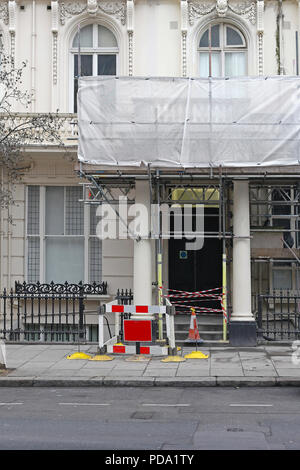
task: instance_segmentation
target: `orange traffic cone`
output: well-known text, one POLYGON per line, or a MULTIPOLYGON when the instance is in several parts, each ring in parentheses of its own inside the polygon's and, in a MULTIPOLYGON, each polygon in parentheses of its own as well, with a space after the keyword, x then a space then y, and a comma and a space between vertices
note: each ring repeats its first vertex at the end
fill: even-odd
POLYGON ((199 344, 199 343, 203 343, 203 341, 200 337, 199 331, 197 325, 196 313, 194 308, 191 308, 191 318, 189 332, 188 339, 187 337, 186 342, 194 343, 199 344))

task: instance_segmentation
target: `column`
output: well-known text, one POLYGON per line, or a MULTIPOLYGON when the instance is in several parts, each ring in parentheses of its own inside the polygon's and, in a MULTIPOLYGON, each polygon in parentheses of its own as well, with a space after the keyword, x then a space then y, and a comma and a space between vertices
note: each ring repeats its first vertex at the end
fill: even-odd
POLYGON ((134 241, 134 277, 133 281, 134 293, 134 305, 152 305, 152 254, 151 239, 149 238, 150 226, 150 201, 149 184, 147 180, 145 181, 136 181, 136 188, 135 203, 137 206, 138 213, 136 216, 136 227, 141 236, 141 237, 138 241, 134 241))
POLYGON ((256 323, 251 310, 251 262, 250 239, 250 217, 249 194, 249 184, 248 180, 234 180, 233 203, 233 280, 232 284, 233 308, 229 328, 229 335, 230 343, 234 346, 252 346, 256 345, 256 323))

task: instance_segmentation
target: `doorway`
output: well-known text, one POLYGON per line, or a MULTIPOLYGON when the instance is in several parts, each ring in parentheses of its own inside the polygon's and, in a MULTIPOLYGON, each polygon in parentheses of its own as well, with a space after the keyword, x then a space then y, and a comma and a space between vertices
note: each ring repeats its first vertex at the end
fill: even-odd
MULTIPOLYGON (((210 238, 204 237, 204 244, 201 250, 186 250, 185 242, 192 242, 184 238, 175 240, 172 236, 169 240, 169 289, 194 292, 217 288, 222 286, 222 240, 215 238, 210 238)), ((206 233, 211 232, 218 232, 219 221, 218 214, 218 208, 212 207, 204 207, 204 230, 206 233)), ((215 302, 210 302, 210 306, 212 309, 215 302)), ((174 222, 171 216, 171 229, 174 222)))

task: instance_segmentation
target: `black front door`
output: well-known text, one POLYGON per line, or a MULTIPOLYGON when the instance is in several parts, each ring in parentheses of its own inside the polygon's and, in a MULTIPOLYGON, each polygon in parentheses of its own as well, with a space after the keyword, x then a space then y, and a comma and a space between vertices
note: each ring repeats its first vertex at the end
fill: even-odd
MULTIPOLYGON (((187 251, 185 246, 186 242, 192 242, 184 238, 180 239, 171 238, 169 241, 169 289, 184 290, 193 292, 216 288, 222 286, 222 242, 217 238, 208 238, 204 237, 204 244, 202 249, 187 251)), ((214 208, 205 208, 204 225, 205 232, 218 232, 218 226, 219 222, 218 215, 218 209, 214 208)))

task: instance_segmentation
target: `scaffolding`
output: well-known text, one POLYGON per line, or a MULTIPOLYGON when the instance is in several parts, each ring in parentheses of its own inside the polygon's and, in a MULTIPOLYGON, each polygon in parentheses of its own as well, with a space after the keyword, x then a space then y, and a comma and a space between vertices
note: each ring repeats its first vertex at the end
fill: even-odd
MULTIPOLYGON (((268 248, 252 248, 251 253, 253 288, 255 295, 277 290, 274 284, 274 273, 286 270, 291 272, 292 285, 290 289, 300 291, 300 172, 294 169, 280 174, 275 171, 246 173, 230 172, 221 169, 197 172, 173 172, 149 167, 143 170, 126 172, 119 169, 115 171, 89 171, 81 165, 77 171, 81 179, 82 191, 82 203, 98 205, 105 203, 112 207, 121 223, 127 224, 118 211, 120 199, 126 198, 128 206, 135 203, 135 183, 138 178, 146 181, 151 203, 159 205, 165 204, 169 206, 187 204, 193 205, 200 204, 215 208, 218 221, 218 230, 204 233, 192 232, 195 237, 215 238, 222 241, 222 285, 227 317, 230 317, 231 307, 230 267, 232 259, 232 243, 234 236, 232 229, 232 192, 233 180, 240 177, 249 179, 250 209, 250 229, 251 243, 255 246, 256 237, 275 236, 275 246, 268 248)), ((154 233, 156 257, 156 287, 163 285, 163 239, 173 236, 175 232, 163 233, 159 218, 154 225, 158 230, 154 233)), ((158 287, 157 292, 157 301, 160 306, 164 300, 158 287)), ((126 226, 130 237, 138 242, 138 237, 126 226)), ((227 339, 227 326, 223 324, 223 339, 227 339)), ((277 281, 281 279, 277 273, 277 281)))
MULTIPOLYGON (((261 266, 287 262, 299 266, 300 230, 299 110, 299 77, 249 77, 229 79, 206 79, 115 77, 84 77, 79 80, 79 172, 83 189, 82 201, 86 204, 109 204, 122 224, 126 227, 131 238, 138 242, 139 237, 132 233, 119 210, 120 200, 126 199, 127 204, 135 204, 135 181, 142 179, 147 182, 151 204, 172 206, 185 204, 194 205, 198 204, 216 208, 218 223, 217 230, 190 233, 195 237, 215 238, 222 242, 222 276, 224 304, 229 313, 231 308, 230 289, 230 268, 234 235, 232 225, 232 182, 236 179, 249 179, 250 201, 250 237, 254 247, 251 254, 253 271, 257 271, 259 289, 265 289, 261 266), (274 247, 258 249, 254 245, 266 234, 273 237, 274 247)), ((156 229, 152 235, 156 242, 156 277, 158 304, 162 304, 161 288, 163 281, 163 239, 176 235, 173 231, 163 232, 159 211, 151 215, 156 229)), ((224 340, 227 332, 224 324, 224 340)))

